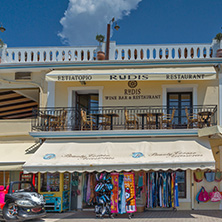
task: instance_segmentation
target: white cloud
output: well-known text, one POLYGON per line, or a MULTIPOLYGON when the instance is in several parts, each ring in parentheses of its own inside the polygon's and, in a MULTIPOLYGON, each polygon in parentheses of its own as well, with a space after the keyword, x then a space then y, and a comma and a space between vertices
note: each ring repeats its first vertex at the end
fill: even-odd
POLYGON ((69 4, 67 9, 64 14, 64 16, 60 21, 64 29, 58 34, 61 38, 63 42, 72 45, 93 45, 97 44, 95 38, 97 34, 101 34, 106 35, 106 30, 107 24, 114 16, 116 20, 122 19, 124 16, 129 15, 132 9, 136 9, 138 4, 141 0, 69 0, 69 4))

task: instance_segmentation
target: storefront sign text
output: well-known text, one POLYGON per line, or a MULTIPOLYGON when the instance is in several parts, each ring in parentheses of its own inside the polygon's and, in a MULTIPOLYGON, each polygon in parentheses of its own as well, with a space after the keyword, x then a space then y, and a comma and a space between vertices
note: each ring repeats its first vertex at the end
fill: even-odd
POLYGON ((114 159, 115 158, 109 155, 104 154, 100 154, 96 155, 97 154, 80 155, 66 154, 64 155, 62 155, 62 157, 67 158, 75 158, 79 160, 93 160, 108 159, 106 160, 110 159, 114 159))
POLYGON ((66 74, 50 75, 46 75, 46 79, 50 81, 142 81, 171 80, 207 80, 214 79, 216 78, 216 74, 212 73, 200 74, 191 73, 185 74, 170 73, 172 74, 166 73, 151 73, 149 74, 66 74))
POLYGON ((203 156, 203 154, 195 152, 187 152, 175 151, 177 152, 169 153, 152 153, 148 156, 157 157, 163 157, 165 156, 166 158, 171 157, 199 157, 203 156))

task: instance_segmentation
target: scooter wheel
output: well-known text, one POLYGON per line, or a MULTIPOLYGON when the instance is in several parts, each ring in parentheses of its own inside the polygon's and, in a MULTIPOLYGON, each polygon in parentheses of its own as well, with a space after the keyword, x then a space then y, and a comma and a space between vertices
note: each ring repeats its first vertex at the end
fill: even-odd
POLYGON ((112 219, 114 219, 114 215, 112 214, 108 216, 112 219))

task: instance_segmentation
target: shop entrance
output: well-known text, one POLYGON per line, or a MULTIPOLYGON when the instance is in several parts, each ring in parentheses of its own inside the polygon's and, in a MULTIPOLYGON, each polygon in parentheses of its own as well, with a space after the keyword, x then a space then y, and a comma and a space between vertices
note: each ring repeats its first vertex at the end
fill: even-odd
POLYGON ((72 173, 71 176, 71 185, 70 189, 71 195, 71 203, 70 210, 77 210, 77 198, 79 194, 80 194, 78 189, 79 181, 79 177, 78 173, 72 173))

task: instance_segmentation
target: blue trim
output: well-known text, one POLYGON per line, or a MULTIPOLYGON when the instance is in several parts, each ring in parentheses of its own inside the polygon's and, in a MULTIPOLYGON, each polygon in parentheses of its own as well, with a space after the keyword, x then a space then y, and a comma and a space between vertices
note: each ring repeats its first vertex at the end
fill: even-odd
POLYGON ((63 132, 32 132, 28 133, 33 137, 38 138, 93 138, 104 137, 102 138, 109 137, 148 137, 152 136, 153 137, 178 136, 198 136, 198 130, 193 131, 188 130, 187 132, 140 132, 142 131, 136 132, 120 132, 120 131, 113 133, 112 132, 108 133, 104 133, 97 131, 98 132, 94 132, 84 133, 86 132, 81 133, 77 133, 74 131, 70 133, 70 131, 65 133, 63 132))

